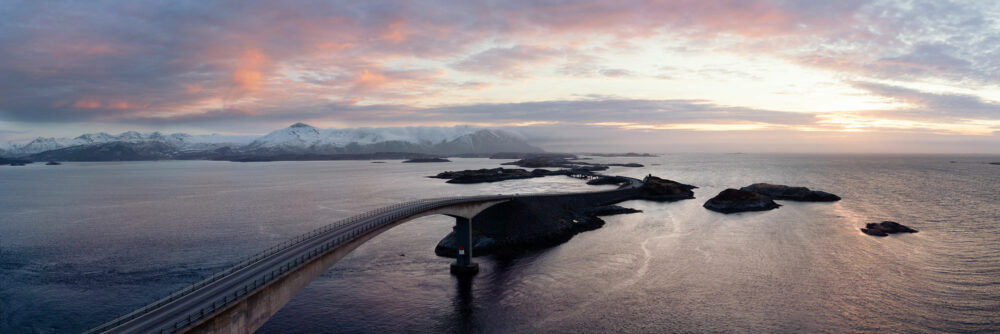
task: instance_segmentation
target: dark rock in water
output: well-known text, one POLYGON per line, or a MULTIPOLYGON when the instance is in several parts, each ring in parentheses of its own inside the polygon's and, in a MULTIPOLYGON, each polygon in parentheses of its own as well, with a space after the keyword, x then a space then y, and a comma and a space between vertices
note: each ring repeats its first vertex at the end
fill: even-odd
POLYGON ((530 153, 508 152, 499 152, 501 153, 496 153, 489 156, 490 159, 522 159, 542 157, 560 158, 567 159, 575 159, 578 157, 574 154, 562 153, 530 153))
POLYGON ((919 231, 893 221, 884 221, 880 223, 868 223, 861 231, 869 235, 878 236, 887 236, 888 234, 901 233, 915 233, 919 231))
MULTIPOLYGON (((861 228, 860 230, 864 233, 869 235, 882 237, 887 236, 888 236, 888 233, 880 229, 876 228, 872 229, 866 228, 861 228)), ((869 225, 872 225, 876 223, 874 223, 869 223, 869 225)))
POLYGON ((995 165, 1000 165, 1000 162, 992 162, 988 164, 995 165))
POLYGON ((47 165, 61 165, 61 163, 54 161, 50 161, 45 164, 47 165))
POLYGON ((451 162, 450 160, 442 158, 415 158, 404 161, 402 162, 405 163, 425 163, 444 162, 451 162))
POLYGON ((504 165, 514 165, 527 168, 539 168, 543 167, 577 169, 587 169, 592 171, 605 170, 612 166, 631 167, 645 167, 641 164, 635 163, 624 163, 598 164, 583 162, 578 159, 572 161, 567 158, 559 156, 534 156, 511 162, 501 164, 504 165))
POLYGON ((550 156, 535 156, 518 160, 513 162, 503 163, 503 165, 515 165, 520 167, 531 168, 549 167, 562 168, 572 168, 579 164, 571 163, 566 157, 550 156))
POLYGON ((756 183, 749 186, 743 187, 739 190, 753 192, 768 196, 774 199, 785 200, 819 202, 824 202, 837 201, 841 199, 839 196, 829 193, 821 191, 815 191, 805 187, 792 187, 784 185, 780 185, 764 183, 756 183))
POLYGON ((597 175, 587 168, 562 169, 552 171, 544 169, 535 169, 529 172, 525 169, 509 168, 495 168, 493 169, 487 169, 456 171, 446 171, 430 177, 434 178, 449 179, 448 183, 455 183, 462 184, 495 182, 509 180, 561 175, 579 178, 589 178, 597 175))
POLYGON ((629 167, 636 167, 634 168, 644 167, 644 165, 637 163, 625 163, 621 164, 615 163, 611 163, 613 164, 604 164, 604 166, 610 166, 629 167))
MULTIPOLYGON (((481 256, 500 252, 507 253, 518 253, 526 250, 546 248, 566 242, 578 233, 599 228, 606 223, 596 216, 600 207, 631 199, 636 192, 632 190, 625 190, 621 192, 566 196, 533 196, 517 197, 507 202, 498 204, 485 210, 476 217, 473 223, 473 256, 481 256)), ((441 256, 453 257, 458 253, 453 233, 441 240, 435 249, 435 253, 441 256)))
POLYGON ((694 194, 692 190, 698 187, 649 175, 644 179, 644 183, 640 188, 637 198, 655 201, 674 201, 686 199, 694 199, 694 194))
POLYGON ((492 169, 467 170, 461 171, 447 171, 430 177, 434 178, 449 179, 448 183, 468 184, 473 183, 480 183, 495 182, 514 179, 524 179, 544 176, 549 174, 537 174, 521 169, 515 169, 496 168, 492 169))
POLYGON ((19 166, 23 166, 33 162, 30 160, 22 159, 4 158, 0 157, 0 166, 4 165, 19 166))
POLYGON ((648 153, 642 153, 629 152, 625 153, 585 153, 585 155, 595 156, 602 157, 656 157, 660 156, 648 153))
POLYGON ((586 183, 589 185, 619 185, 626 184, 630 182, 628 178, 623 177, 619 176, 602 176, 595 179, 590 180, 586 183))
POLYGON ((623 214, 640 213, 644 211, 631 208, 626 208, 621 206, 615 205, 606 205, 602 206, 596 207, 587 211, 588 214, 596 216, 605 216, 623 214))
POLYGON ((370 163, 386 163, 383 161, 373 161, 370 163))
POLYGON ((764 211, 778 208, 780 205, 774 202, 770 197, 758 193, 730 188, 723 191, 716 196, 709 200, 703 205, 706 209, 727 214, 732 213, 750 211, 764 211))

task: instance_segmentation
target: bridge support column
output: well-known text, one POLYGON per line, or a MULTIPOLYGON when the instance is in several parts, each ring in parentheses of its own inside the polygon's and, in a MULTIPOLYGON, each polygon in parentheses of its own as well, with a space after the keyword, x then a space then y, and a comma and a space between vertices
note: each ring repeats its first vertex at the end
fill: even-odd
POLYGON ((454 230, 458 247, 458 255, 455 262, 451 265, 451 274, 473 274, 477 273, 479 268, 477 263, 472 262, 472 252, 471 219, 456 217, 456 225, 454 230))

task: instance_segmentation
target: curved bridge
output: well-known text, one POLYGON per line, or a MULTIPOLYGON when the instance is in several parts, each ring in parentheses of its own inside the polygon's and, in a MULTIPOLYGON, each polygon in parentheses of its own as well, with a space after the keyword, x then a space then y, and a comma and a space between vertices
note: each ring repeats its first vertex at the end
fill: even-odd
POLYGON ((268 249, 225 270, 139 309, 90 330, 85 333, 251 333, 261 326, 308 284, 357 247, 381 233, 404 222, 427 215, 442 214, 457 218, 455 230, 460 249, 464 248, 452 266, 452 273, 475 272, 478 268, 471 260, 471 224, 473 217, 489 207, 515 198, 522 200, 538 197, 561 196, 593 196, 611 202, 626 198, 636 191, 643 181, 629 178, 630 183, 614 190, 593 192, 526 195, 497 195, 441 198, 419 200, 395 204, 348 218, 318 229, 268 249))

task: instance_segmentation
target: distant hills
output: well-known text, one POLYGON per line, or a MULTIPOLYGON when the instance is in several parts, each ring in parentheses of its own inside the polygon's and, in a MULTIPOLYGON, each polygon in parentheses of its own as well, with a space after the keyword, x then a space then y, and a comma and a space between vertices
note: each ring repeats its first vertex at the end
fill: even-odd
POLYGON ((275 160, 316 160, 391 156, 396 157, 475 155, 485 155, 502 152, 536 153, 544 150, 529 144, 515 134, 501 130, 476 128, 467 126, 443 127, 420 127, 321 129, 300 122, 286 128, 280 129, 261 137, 210 135, 191 135, 180 133, 165 135, 158 132, 143 134, 133 131, 112 135, 106 133, 86 134, 73 138, 51 138, 41 137, 24 144, 10 144, 0 147, 0 157, 24 158, 40 161, 124 161, 180 159, 206 159, 252 161, 275 160))

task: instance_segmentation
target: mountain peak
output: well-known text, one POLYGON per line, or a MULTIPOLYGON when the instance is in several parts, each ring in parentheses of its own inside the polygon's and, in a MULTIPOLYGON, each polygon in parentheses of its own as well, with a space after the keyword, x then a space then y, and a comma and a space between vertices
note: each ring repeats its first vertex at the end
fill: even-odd
POLYGON ((313 127, 309 125, 301 122, 298 122, 290 126, 292 128, 309 128, 313 127))

